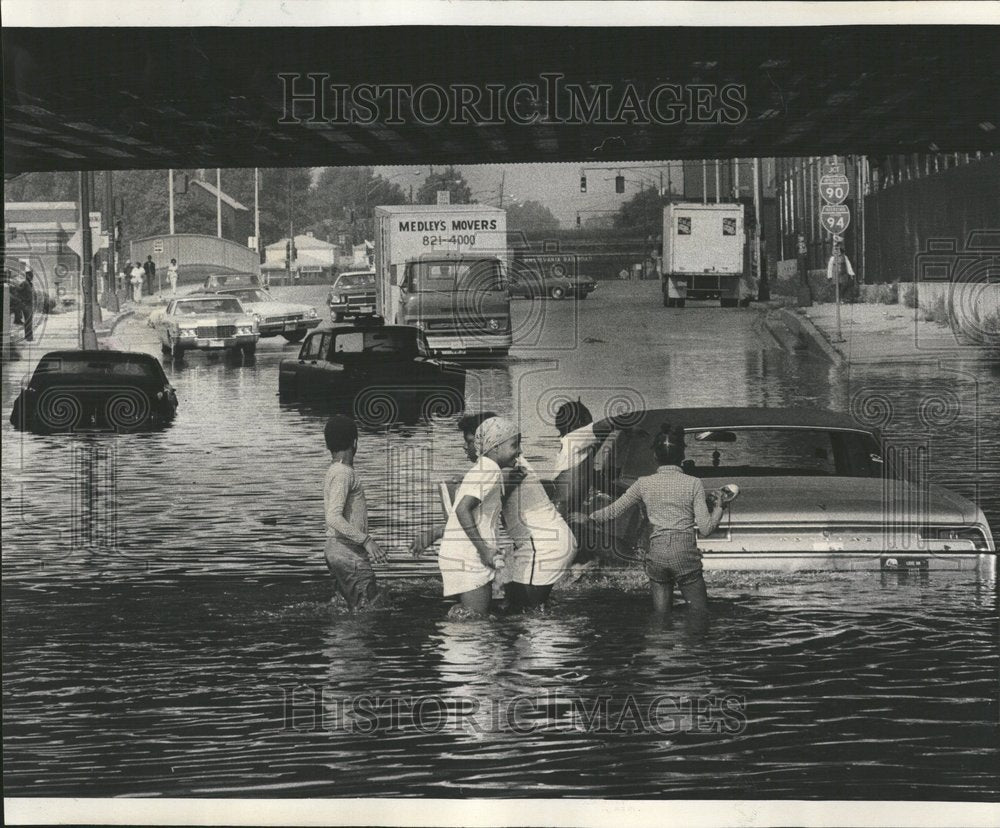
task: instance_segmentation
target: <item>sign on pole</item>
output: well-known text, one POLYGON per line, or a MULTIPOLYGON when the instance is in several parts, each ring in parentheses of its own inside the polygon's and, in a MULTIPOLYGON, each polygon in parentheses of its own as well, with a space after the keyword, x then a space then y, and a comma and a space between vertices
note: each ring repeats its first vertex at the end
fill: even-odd
POLYGON ((450 205, 450 190, 438 190, 436 194, 437 196, 437 205, 450 205))
POLYGON ((824 204, 820 210, 820 221, 825 230, 832 235, 842 235, 846 230, 850 223, 851 217, 849 208, 843 204, 838 205, 824 204))
POLYGON ((821 197, 826 204, 836 205, 843 204, 847 197, 850 189, 849 180, 846 175, 840 174, 825 174, 820 177, 819 186, 819 190, 821 197))
POLYGON ((153 252, 161 255, 164 251, 164 243, 162 239, 156 239, 153 243, 153 252))

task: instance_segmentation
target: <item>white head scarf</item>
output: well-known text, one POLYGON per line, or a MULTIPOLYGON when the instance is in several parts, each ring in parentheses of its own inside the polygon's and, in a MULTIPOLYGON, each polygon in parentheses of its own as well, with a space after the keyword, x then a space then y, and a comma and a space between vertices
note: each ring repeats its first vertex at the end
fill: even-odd
POLYGON ((477 454, 482 457, 490 450, 520 434, 519 429, 516 424, 506 418, 498 417, 492 417, 482 422, 475 432, 474 443, 477 454))

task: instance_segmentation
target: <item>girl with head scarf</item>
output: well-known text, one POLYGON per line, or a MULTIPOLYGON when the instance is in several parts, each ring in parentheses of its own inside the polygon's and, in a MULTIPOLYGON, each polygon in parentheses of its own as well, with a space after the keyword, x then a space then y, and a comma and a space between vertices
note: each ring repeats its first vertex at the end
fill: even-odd
POLYGON ((516 424, 504 418, 494 417, 484 421, 475 431, 474 446, 478 459, 464 477, 455 497, 455 510, 450 514, 439 549, 438 558, 445 596, 457 596, 462 606, 476 614, 486 614, 489 609, 497 567, 503 565, 497 543, 497 529, 502 503, 504 469, 512 469, 520 452, 520 434, 516 424))

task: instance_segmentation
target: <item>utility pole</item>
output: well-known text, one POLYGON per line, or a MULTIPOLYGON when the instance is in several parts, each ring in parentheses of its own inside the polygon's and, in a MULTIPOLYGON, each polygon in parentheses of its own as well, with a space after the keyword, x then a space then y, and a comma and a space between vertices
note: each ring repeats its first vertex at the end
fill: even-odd
POLYGON ((702 159, 702 173, 703 195, 703 203, 708 204, 708 194, 707 189, 708 185, 707 172, 707 159, 702 159))
POLYGON ((116 277, 117 270, 116 251, 116 218, 114 210, 113 191, 113 172, 109 169, 105 174, 105 207, 108 232, 107 275, 106 291, 108 308, 113 314, 120 311, 116 287, 117 282, 116 277))
POLYGON ((753 160, 753 176, 755 223, 756 228, 755 235, 755 249, 758 265, 758 301, 766 301, 770 300, 770 294, 766 263, 762 256, 761 242, 762 226, 762 208, 763 184, 760 169, 760 158, 756 156, 753 160))
POLYGON ((216 184, 217 194, 217 236, 222 239, 222 212, 221 207, 222 203, 221 198, 221 169, 217 168, 216 184))
POLYGON ((255 166, 254 171, 254 230, 255 248, 258 253, 258 260, 261 245, 260 242, 259 185, 259 170, 255 166))
POLYGON ((720 163, 719 159, 715 159, 714 163, 715 183, 715 203, 720 204, 720 163))
POLYGON ((287 186, 286 199, 289 227, 289 240, 286 247, 286 262, 285 285, 291 284, 291 261, 294 249, 294 238, 291 199, 291 174, 289 169, 286 169, 286 180, 287 186))
POLYGON ((98 346, 96 332, 94 328, 94 291, 92 252, 92 236, 90 226, 90 216, 92 201, 91 173, 84 171, 79 174, 80 219, 79 224, 82 230, 81 237, 81 271, 83 307, 83 316, 81 346, 83 350, 97 350, 98 346))
POLYGON ((169 224, 169 235, 175 235, 174 207, 174 173, 173 169, 168 169, 168 202, 169 224))
POLYGON ((503 206, 504 191, 505 181, 505 170, 502 170, 501 180, 499 194, 499 203, 498 205, 502 210, 503 206))

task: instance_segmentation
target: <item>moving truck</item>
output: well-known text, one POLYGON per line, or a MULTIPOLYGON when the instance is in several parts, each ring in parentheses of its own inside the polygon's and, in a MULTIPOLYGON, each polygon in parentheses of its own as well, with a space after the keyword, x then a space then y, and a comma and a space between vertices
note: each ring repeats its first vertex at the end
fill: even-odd
POLYGON ((744 206, 738 203, 678 203, 665 206, 663 216, 663 261, 661 273, 664 307, 684 307, 685 299, 720 299, 721 307, 736 307, 742 299, 749 296, 749 286, 745 271, 745 257, 744 206))
POLYGON ((431 348, 438 354, 481 356, 500 356, 508 354, 512 339, 509 298, 505 276, 508 258, 505 210, 477 204, 376 206, 375 210, 376 312, 386 324, 413 325, 423 330, 431 348))

